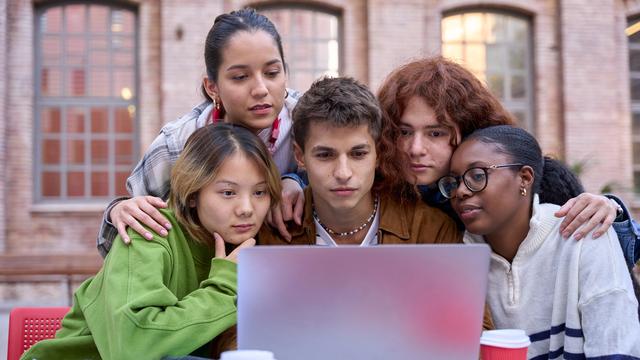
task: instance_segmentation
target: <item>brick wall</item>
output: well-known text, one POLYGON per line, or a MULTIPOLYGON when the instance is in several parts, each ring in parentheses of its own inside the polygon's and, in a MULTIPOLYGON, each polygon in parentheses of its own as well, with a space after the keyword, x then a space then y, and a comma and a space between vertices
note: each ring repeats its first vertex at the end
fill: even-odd
POLYGON ((629 125, 630 121, 628 103, 619 101, 621 96, 628 97, 628 76, 620 58, 627 56, 626 40, 623 36, 626 21, 620 15, 615 1, 586 2, 577 0, 563 0, 560 7, 561 51, 563 108, 565 155, 569 163, 581 161, 585 162, 585 171, 582 179, 587 189, 596 192, 604 185, 616 182, 621 189, 630 186, 630 146, 629 125))

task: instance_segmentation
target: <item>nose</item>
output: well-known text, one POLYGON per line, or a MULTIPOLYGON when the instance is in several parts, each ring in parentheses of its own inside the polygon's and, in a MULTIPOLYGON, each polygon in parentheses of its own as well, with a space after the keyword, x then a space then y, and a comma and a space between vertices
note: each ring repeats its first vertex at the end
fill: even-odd
POLYGON ((422 134, 416 133, 411 139, 409 151, 409 155, 412 157, 421 157, 427 154, 427 145, 423 138, 422 134))
POLYGON ((452 198, 457 198, 461 199, 470 197, 473 193, 466 185, 461 177, 458 181, 458 186, 453 190, 452 194, 452 198))
POLYGON ((268 89, 266 85, 264 77, 261 75, 257 75, 255 78, 255 82, 253 87, 251 91, 251 95, 256 98, 261 98, 265 97, 268 93, 268 89))
POLYGON ((253 204, 251 200, 251 198, 249 194, 240 197, 238 200, 237 207, 236 205, 235 212, 236 216, 241 217, 248 218, 246 217, 251 217, 253 213, 253 204))
POLYGON ((343 183, 347 182, 351 177, 353 175, 349 160, 346 155, 343 155, 338 158, 336 166, 334 173, 335 178, 340 182, 343 183))

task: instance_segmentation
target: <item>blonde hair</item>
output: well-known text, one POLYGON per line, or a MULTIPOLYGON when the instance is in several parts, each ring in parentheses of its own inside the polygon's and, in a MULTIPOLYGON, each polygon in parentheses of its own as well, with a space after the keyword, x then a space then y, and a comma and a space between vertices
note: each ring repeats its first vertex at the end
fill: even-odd
POLYGON ((191 205, 196 198, 200 190, 213 181, 225 160, 237 153, 241 153, 253 161, 258 168, 263 172, 267 183, 267 190, 271 199, 271 207, 275 206, 280 200, 281 192, 280 175, 263 142, 255 135, 245 128, 235 125, 222 123, 205 126, 195 131, 188 139, 184 149, 171 171, 169 206, 182 226, 198 243, 213 245, 213 236, 202 225, 197 213, 197 209, 191 205))

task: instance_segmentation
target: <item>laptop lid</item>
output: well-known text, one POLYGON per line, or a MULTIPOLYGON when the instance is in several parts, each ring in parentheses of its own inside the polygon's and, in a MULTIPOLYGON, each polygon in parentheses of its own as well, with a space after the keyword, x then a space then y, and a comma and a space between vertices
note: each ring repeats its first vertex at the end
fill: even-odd
POLYGON ((256 349, 273 351, 277 360, 390 359, 478 359, 489 264, 489 247, 485 245, 448 244, 444 245, 414 245, 358 247, 343 246, 339 247, 259 246, 241 251, 239 256, 238 283, 238 349, 256 349))

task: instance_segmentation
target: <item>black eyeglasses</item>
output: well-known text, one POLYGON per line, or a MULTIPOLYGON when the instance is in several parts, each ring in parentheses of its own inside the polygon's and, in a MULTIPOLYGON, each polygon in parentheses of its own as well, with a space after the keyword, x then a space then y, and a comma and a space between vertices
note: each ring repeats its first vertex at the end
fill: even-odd
POLYGON ((468 169, 460 176, 447 175, 438 180, 438 187, 440 191, 446 198, 450 199, 453 197, 453 193, 457 190, 460 184, 461 180, 471 192, 480 192, 486 188, 488 181, 488 170, 512 167, 520 167, 525 165, 523 164, 516 163, 512 164, 494 165, 486 167, 473 167, 468 169))

